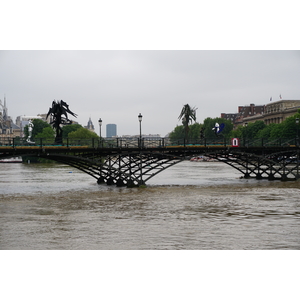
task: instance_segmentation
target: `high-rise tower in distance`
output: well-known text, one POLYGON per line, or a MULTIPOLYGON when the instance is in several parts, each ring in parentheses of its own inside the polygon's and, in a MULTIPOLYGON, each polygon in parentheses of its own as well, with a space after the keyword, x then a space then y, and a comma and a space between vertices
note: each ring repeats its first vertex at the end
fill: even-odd
POLYGON ((110 138, 114 136, 117 136, 117 125, 115 124, 107 124, 106 127, 106 137, 110 138))

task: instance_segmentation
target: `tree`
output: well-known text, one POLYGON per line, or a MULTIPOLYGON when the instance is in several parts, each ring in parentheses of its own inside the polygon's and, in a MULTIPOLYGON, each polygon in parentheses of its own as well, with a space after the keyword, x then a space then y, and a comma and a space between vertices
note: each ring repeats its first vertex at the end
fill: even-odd
POLYGON ((68 137, 69 133, 77 130, 80 128, 82 128, 82 126, 78 124, 70 124, 72 125, 67 125, 63 127, 63 132, 62 132, 64 140, 65 139, 68 137))
POLYGON ((184 139, 184 128, 181 124, 180 126, 176 126, 172 132, 170 133, 169 137, 172 143, 173 142, 179 141, 184 139))
POLYGON ((268 131, 266 130, 265 129, 267 125, 262 121, 255 121, 257 122, 247 124, 247 126, 238 126, 237 129, 231 131, 230 136, 231 138, 235 138, 254 139, 260 137, 260 132, 262 132, 262 134, 266 135, 268 131), (262 131, 265 130, 264 132, 262 131))
POLYGON ((81 127, 75 131, 70 132, 68 135, 69 138, 72 139, 86 139, 99 138, 99 137, 96 133, 89 130, 85 128, 81 127))
POLYGON ((257 132, 257 135, 256 133, 255 138, 260 139, 265 138, 263 139, 267 139, 271 137, 273 131, 273 133, 278 132, 277 129, 278 128, 280 124, 271 123, 271 124, 265 126, 264 128, 257 132))
POLYGON ((267 126, 264 122, 265 121, 257 121, 253 123, 249 123, 247 127, 244 129, 248 132, 246 132, 247 138, 252 139, 254 139, 258 133, 262 130, 267 126))
POLYGON ((191 108, 189 104, 185 104, 187 105, 184 105, 180 114, 178 118, 180 120, 182 120, 182 123, 184 127, 185 133, 185 138, 189 137, 188 136, 189 127, 189 123, 193 121, 196 121, 196 112, 197 108, 191 108))
POLYGON ((187 137, 185 134, 185 130, 183 125, 177 126, 174 129, 170 134, 169 137, 171 141, 171 142, 175 143, 178 142, 182 143, 184 138, 195 141, 195 140, 199 139, 200 135, 200 132, 201 124, 197 123, 195 123, 189 126, 189 129, 187 137))
POLYGON ((55 137, 55 133, 53 129, 50 127, 45 127, 42 132, 37 134, 35 137, 36 138, 49 139, 53 139, 55 137))

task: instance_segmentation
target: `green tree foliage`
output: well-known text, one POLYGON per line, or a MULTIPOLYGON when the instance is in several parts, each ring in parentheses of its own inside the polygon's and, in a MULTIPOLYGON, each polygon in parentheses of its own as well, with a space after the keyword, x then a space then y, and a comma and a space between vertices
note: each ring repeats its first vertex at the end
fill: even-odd
MULTIPOLYGON (((230 133, 230 137, 233 138, 241 138, 254 139, 258 137, 260 131, 264 130, 266 127, 265 123, 262 121, 257 121, 253 123, 250 123, 246 126, 238 126, 238 128, 234 130, 230 133)), ((267 134, 267 130, 266 129, 265 134, 267 134)))
POLYGON ((177 142, 175 141, 183 140, 185 135, 184 128, 184 126, 182 125, 178 126, 177 125, 171 133, 170 133, 169 137, 172 142, 177 142))
POLYGON ((54 139, 55 137, 55 130, 54 132, 53 128, 49 127, 45 127, 42 132, 38 133, 35 137, 35 138, 50 139, 54 139))
POLYGON ((186 137, 185 133, 185 129, 183 125, 177 126, 175 128, 170 134, 169 137, 171 141, 175 143, 178 142, 182 143, 185 137, 190 141, 194 141, 200 138, 200 132, 201 124, 197 123, 195 123, 189 126, 188 134, 186 137))
MULTIPOLYGON (((251 140, 261 139, 272 140, 281 139, 294 140, 298 134, 300 139, 300 123, 297 129, 296 118, 300 118, 300 108, 295 115, 285 119, 282 123, 278 124, 274 124, 274 123, 267 125, 262 121, 257 121, 253 123, 248 123, 248 126, 239 126, 233 131, 233 125, 230 121, 220 118, 206 118, 202 124, 196 123, 189 126, 189 130, 188 137, 191 139, 200 139, 200 131, 204 128, 204 134, 206 139, 212 139, 216 138, 215 134, 213 130, 215 123, 224 123, 225 127, 223 131, 220 136, 222 136, 225 138, 237 138, 251 140)), ((183 141, 185 134, 184 125, 178 126, 170 133, 170 138, 172 142, 183 141)))
POLYGON ((70 124, 72 125, 68 125, 64 126, 62 130, 64 131, 62 131, 63 133, 63 137, 64 139, 68 138, 69 133, 75 131, 76 131, 81 128, 82 128, 82 126, 78 124, 70 124))
POLYGON ((184 127, 185 137, 188 138, 189 127, 189 123, 192 123, 192 121, 196 122, 196 112, 197 108, 190 108, 192 107, 188 104, 184 105, 180 114, 178 118, 180 120, 182 120, 182 123, 184 127))
POLYGON ((270 138, 273 131, 275 131, 279 124, 272 123, 272 124, 264 126, 266 127, 257 132, 257 135, 256 133, 255 138, 260 139, 264 138, 265 139, 270 138))
POLYGON ((298 113, 297 115, 293 116, 290 117, 286 119, 281 123, 282 127, 282 137, 286 138, 287 139, 293 139, 295 138, 297 134, 296 117, 299 117, 298 113))
POLYGON ((81 127, 75 131, 73 131, 68 134, 68 138, 73 139, 86 139, 99 138, 99 136, 95 133, 85 128, 81 127))
MULTIPOLYGON (((51 125, 46 122, 39 119, 33 119, 32 121, 33 127, 32 134, 32 138, 36 138, 36 137, 38 134, 43 132, 43 129, 47 127, 52 129, 51 125)), ((27 124, 24 128, 24 133, 26 138, 27 138, 29 133, 28 132, 28 126, 27 124)))

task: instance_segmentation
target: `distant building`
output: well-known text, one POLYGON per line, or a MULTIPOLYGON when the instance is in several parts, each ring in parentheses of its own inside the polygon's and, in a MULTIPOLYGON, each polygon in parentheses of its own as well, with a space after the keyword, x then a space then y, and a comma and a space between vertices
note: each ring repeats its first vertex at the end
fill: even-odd
POLYGON ((235 123, 235 120, 238 114, 236 113, 221 113, 221 118, 231 121, 233 123, 235 123))
POLYGON ((87 124, 87 126, 85 126, 85 128, 93 132, 94 132, 94 126, 91 120, 91 118, 89 118, 89 120, 87 124))
POLYGON ((115 124, 107 124, 106 127, 106 137, 110 138, 116 136, 117 136, 117 125, 115 124))
POLYGON ((249 123, 261 120, 267 125, 273 123, 279 123, 283 122, 286 118, 291 116, 297 113, 298 109, 300 109, 300 100, 281 100, 269 103, 265 105, 261 105, 257 106, 254 104, 250 104, 250 106, 238 106, 238 113, 231 113, 227 114, 225 113, 221 113, 221 118, 229 120, 233 123, 235 129, 239 125, 244 125, 245 123, 249 123))
POLYGON ((264 114, 265 106, 266 105, 258 105, 258 106, 252 103, 250 106, 238 106, 238 113, 221 113, 221 118, 223 118, 232 122, 235 128, 239 125, 243 125, 245 119, 248 118, 255 117, 253 118, 260 116, 264 114))
POLYGON ((280 100, 275 102, 271 102, 265 105, 264 114, 251 117, 245 118, 243 123, 248 122, 254 122, 258 120, 262 120, 267 125, 274 123, 278 124, 281 123, 287 118, 297 113, 297 112, 300 108, 300 100, 280 100))
POLYGON ((4 95, 4 100, 3 104, 0 98, 0 137, 5 138, 12 138, 18 136, 20 136, 20 127, 13 123, 12 119, 8 114, 8 109, 6 103, 6 98, 4 95))

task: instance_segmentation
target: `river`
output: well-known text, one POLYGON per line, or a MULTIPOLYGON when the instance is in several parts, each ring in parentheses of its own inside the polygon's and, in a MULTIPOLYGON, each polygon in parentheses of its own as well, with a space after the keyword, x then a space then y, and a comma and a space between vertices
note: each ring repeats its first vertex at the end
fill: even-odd
POLYGON ((98 185, 94 178, 71 167, 59 164, 0 164, 0 249, 96 249, 114 250, 121 249, 175 250, 179 249, 192 250, 231 250, 300 249, 300 204, 299 195, 300 181, 286 182, 249 179, 241 179, 238 171, 220 162, 194 162, 184 161, 162 172, 148 181, 146 188, 119 188, 114 186, 98 185))

